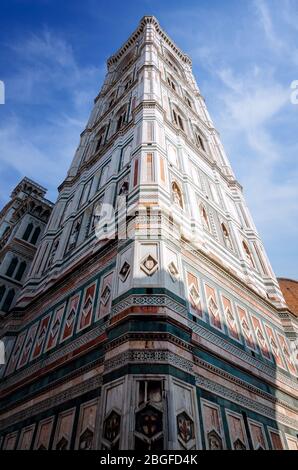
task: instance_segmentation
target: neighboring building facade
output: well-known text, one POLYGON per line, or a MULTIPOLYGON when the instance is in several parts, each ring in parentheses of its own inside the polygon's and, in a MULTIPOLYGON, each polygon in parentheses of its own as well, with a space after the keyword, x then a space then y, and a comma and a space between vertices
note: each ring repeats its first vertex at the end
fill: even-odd
POLYGON ((289 309, 294 315, 298 317, 298 281, 292 279, 284 278, 278 278, 279 285, 286 302, 289 309))
POLYGON ((131 37, 108 61, 108 72, 66 178, 59 189, 59 195, 22 292, 1 333, 9 345, 8 362, 2 373, 0 404, 0 439, 3 449, 224 449, 297 449, 297 374, 294 352, 298 326, 297 319, 288 309, 244 200, 241 187, 236 180, 192 73, 191 60, 177 47, 160 27, 156 18, 144 17, 131 37))
POLYGON ((16 187, 11 194, 11 199, 8 204, 4 207, 0 213, 0 326, 5 316, 14 305, 30 269, 31 264, 52 210, 53 204, 44 197, 47 190, 28 178, 24 178, 16 187))

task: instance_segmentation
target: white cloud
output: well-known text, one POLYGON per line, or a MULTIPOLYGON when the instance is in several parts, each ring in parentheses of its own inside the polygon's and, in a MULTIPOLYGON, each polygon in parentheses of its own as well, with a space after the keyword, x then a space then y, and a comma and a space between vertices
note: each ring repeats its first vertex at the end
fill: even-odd
MULTIPOLYGON (((49 188, 49 197, 54 199, 56 195, 56 189, 65 176, 78 142, 80 133, 84 127, 92 107, 92 100, 97 94, 104 71, 104 67, 83 66, 78 63, 71 45, 63 38, 46 29, 39 34, 34 34, 21 41, 9 46, 10 53, 14 58, 16 65, 15 72, 6 79, 7 89, 9 94, 8 103, 2 111, 6 111, 6 118, 0 125, 0 163, 10 173, 15 171, 17 178, 26 175, 49 188), (24 108, 24 104, 29 107, 24 108), (13 114, 10 109, 14 110, 13 114)), ((3 181, 0 194, 3 204, 7 199, 8 195, 12 188, 8 186, 9 182, 3 181)))

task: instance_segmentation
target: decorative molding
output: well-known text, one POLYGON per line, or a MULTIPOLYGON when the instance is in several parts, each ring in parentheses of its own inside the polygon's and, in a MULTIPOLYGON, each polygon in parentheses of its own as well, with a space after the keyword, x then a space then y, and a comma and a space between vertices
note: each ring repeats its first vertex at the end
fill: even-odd
POLYGON ((60 348, 56 351, 50 354, 46 354, 47 358, 41 360, 30 366, 25 368, 19 372, 16 372, 7 378, 2 379, 2 392, 7 388, 8 388, 42 369, 44 369, 51 364, 64 357, 66 357, 71 353, 82 346, 86 345, 86 344, 94 339, 99 337, 106 329, 108 323, 104 323, 104 324, 93 329, 81 336, 72 341, 65 346, 60 348), (4 383, 6 388, 3 388, 4 383))
POLYGON ((232 390, 208 379, 201 376, 196 376, 196 385, 228 400, 236 403, 241 406, 245 408, 250 409, 275 421, 277 421, 287 426, 289 426, 295 429, 298 429, 298 421, 282 414, 265 405, 263 405, 232 390))
POLYGON ((214 345, 219 347, 227 352, 248 363, 252 366, 256 368, 271 378, 274 382, 278 379, 285 384, 295 389, 297 385, 294 379, 288 377, 280 371, 273 367, 264 363, 253 357, 245 351, 236 346, 225 339, 221 337, 201 326, 189 320, 190 326, 193 331, 199 336, 203 338, 214 345))
POLYGON ((0 430, 4 429, 14 424, 14 423, 22 421, 35 415, 59 405, 85 393, 98 388, 102 387, 102 376, 99 375, 88 380, 84 381, 77 385, 52 397, 46 399, 41 402, 14 414, 5 419, 2 419, 0 423, 0 430))
POLYGON ((151 363, 162 363, 171 364, 178 368, 189 373, 193 373, 193 363, 169 351, 165 350, 157 350, 144 349, 140 350, 132 350, 126 351, 105 362, 104 367, 105 373, 110 372, 110 371, 121 367, 129 363, 142 363, 146 364, 151 363))

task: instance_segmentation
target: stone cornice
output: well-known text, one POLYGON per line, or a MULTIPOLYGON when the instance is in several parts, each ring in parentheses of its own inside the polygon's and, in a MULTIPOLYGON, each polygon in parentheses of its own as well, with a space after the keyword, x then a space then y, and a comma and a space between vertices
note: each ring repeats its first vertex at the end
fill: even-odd
POLYGON ((176 45, 170 38, 161 28, 157 19, 153 16, 144 16, 141 20, 138 27, 116 53, 109 58, 107 62, 108 67, 117 63, 124 55, 132 45, 134 45, 141 34, 148 25, 154 26, 155 30, 160 36, 170 47, 177 56, 185 63, 191 66, 192 62, 190 58, 185 54, 176 45))

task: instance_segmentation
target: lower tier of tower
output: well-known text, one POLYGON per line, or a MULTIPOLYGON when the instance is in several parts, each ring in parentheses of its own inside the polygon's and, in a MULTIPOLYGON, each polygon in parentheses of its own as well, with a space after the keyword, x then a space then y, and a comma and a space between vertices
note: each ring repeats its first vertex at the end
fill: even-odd
POLYGON ((82 354, 69 361, 74 344, 68 344, 64 360, 53 369, 50 365, 27 384, 12 389, 1 401, 1 449, 109 449, 113 450, 130 449, 150 450, 173 449, 177 450, 204 449, 295 449, 297 431, 290 398, 285 395, 279 400, 281 393, 261 380, 194 344, 189 330, 169 321, 161 315, 144 317, 135 314, 125 318, 107 331, 107 336, 93 330, 87 350, 81 345, 82 354))

